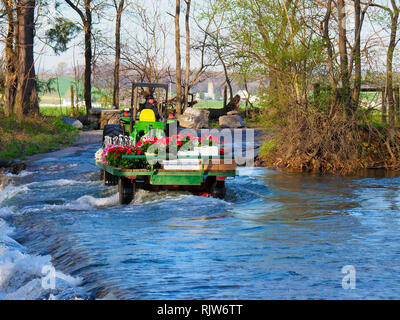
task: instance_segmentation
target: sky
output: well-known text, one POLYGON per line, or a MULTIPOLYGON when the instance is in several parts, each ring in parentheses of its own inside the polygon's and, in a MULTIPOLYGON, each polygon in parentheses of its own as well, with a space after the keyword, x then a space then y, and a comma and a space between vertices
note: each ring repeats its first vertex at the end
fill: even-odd
MULTIPOLYGON (((70 48, 67 52, 57 55, 46 45, 40 40, 36 39, 35 48, 36 68, 38 72, 54 71, 60 62, 64 62, 71 68, 75 64, 84 64, 83 47, 83 32, 70 43, 70 48)), ((152 2, 156 5, 162 15, 171 25, 169 32, 169 41, 167 42, 169 59, 173 64, 175 60, 174 45, 174 24, 173 17, 167 14, 168 12, 173 14, 175 1, 171 0, 136 0, 143 6, 152 11, 152 2)), ((101 24, 96 24, 95 28, 101 28, 111 41, 114 41, 114 10, 111 10, 109 15, 101 20, 101 24)), ((129 34, 135 31, 133 24, 135 17, 127 11, 123 15, 122 21, 123 35, 123 41, 129 41, 129 34)), ((79 16, 70 8, 64 3, 60 14, 74 21, 79 21, 79 16)), ((193 5, 192 12, 200 5, 207 3, 208 0, 193 0, 193 5)), ((364 34, 373 33, 368 23, 368 19, 366 19, 364 27, 364 34)), ((184 5, 182 3, 181 31, 184 36, 184 5)), ((56 13, 54 8, 49 8, 48 17, 55 17, 56 13)), ((45 33, 46 24, 39 27, 38 33, 45 33)), ((376 1, 387 6, 388 0, 378 0, 376 1)), ((348 6, 349 16, 351 16, 352 7, 348 6)), ((379 65, 383 65, 385 61, 379 61, 379 65)), ((184 40, 183 38, 180 45, 184 46, 184 40)), ((193 64, 195 64, 197 58, 193 58, 193 64)), ((182 48, 182 54, 184 54, 184 48, 182 48)), ((378 52, 376 58, 380 55, 378 52)), ((378 60, 374 61, 378 64, 378 60)), ((350 18, 350 24, 352 19, 350 18)))
MULTIPOLYGON (((35 39, 35 56, 37 72, 44 72, 55 71, 59 63, 64 62, 71 68, 74 64, 84 64, 84 58, 83 31, 69 44, 69 50, 57 56, 53 50, 39 39, 35 39)), ((174 54, 173 48, 174 44, 174 18, 166 13, 173 13, 175 8, 173 0, 157 0, 151 1, 142 0, 136 2, 145 7, 151 12, 151 5, 153 1, 168 22, 169 20, 171 24, 169 39, 167 45, 169 45, 169 55, 174 54)), ((114 41, 115 10, 113 8, 106 17, 101 19, 101 23, 94 26, 99 29, 103 30, 104 34, 110 37, 110 41, 114 41)), ((129 35, 132 30, 132 22, 134 18, 130 12, 126 11, 122 17, 122 41, 126 40, 129 41, 129 35)), ((79 15, 65 4, 58 14, 74 21, 80 21, 79 15)), ((39 26, 37 32, 43 34, 49 24, 47 20, 44 26, 39 26)), ((183 9, 184 5, 182 5, 181 24, 182 24, 181 31, 184 35, 184 14, 183 9)), ((48 17, 55 17, 57 14, 54 8, 49 8, 48 17)), ((174 55, 171 61, 176 60, 174 55)), ((183 39, 181 44, 184 45, 183 39)))

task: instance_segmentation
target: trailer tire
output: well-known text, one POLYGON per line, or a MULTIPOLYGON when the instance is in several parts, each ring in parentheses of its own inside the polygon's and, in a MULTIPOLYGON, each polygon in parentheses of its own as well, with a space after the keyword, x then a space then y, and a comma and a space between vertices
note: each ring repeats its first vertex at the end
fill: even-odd
POLYGON ((104 127, 103 131, 103 135, 102 142, 104 144, 105 137, 107 136, 114 137, 118 136, 123 133, 122 132, 119 124, 106 124, 104 127))
POLYGON ((225 181, 216 181, 216 182, 213 189, 211 193, 214 198, 224 199, 226 195, 226 190, 225 181))
POLYGON ((124 177, 119 177, 118 185, 119 197, 119 202, 121 205, 125 205, 130 203, 133 199, 135 194, 136 188, 136 186, 135 181, 124 177))
POLYGON ((205 184, 206 190, 212 197, 217 198, 224 199, 226 194, 226 192, 225 181, 217 181, 215 176, 208 176, 206 179, 205 184))
POLYGON ((109 186, 114 186, 118 184, 118 176, 113 175, 104 170, 102 170, 102 178, 104 182, 104 185, 109 186))

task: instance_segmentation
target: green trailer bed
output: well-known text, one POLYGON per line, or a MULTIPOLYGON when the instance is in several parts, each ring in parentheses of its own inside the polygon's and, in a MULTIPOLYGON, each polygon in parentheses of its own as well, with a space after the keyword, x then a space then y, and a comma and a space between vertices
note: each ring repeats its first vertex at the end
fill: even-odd
MULTIPOLYGON (((131 202, 137 189, 140 188, 147 190, 185 190, 204 195, 209 195, 220 198, 225 197, 225 179, 228 177, 234 177, 237 175, 235 159, 225 157, 217 158, 190 156, 180 156, 178 160, 189 159, 199 159, 199 170, 186 170, 184 169, 174 170, 158 168, 150 164, 150 169, 132 169, 112 167, 96 160, 96 165, 102 169, 103 177, 105 185, 119 185, 119 199, 121 204, 127 204, 131 202)), ((146 159, 146 155, 124 155, 123 158, 129 158, 146 159)), ((167 156, 165 160, 176 159, 176 156, 167 156)), ((157 159, 159 156, 151 156, 152 159, 157 159)))

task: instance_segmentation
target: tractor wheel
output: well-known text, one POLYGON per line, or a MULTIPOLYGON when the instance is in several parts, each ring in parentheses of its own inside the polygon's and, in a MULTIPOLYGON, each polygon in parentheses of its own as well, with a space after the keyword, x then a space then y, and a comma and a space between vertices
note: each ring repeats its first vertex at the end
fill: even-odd
POLYGON ((122 132, 119 124, 108 124, 104 126, 103 132, 103 136, 102 143, 104 144, 105 137, 107 136, 114 137, 118 136, 123 133, 122 132))
POLYGON ((133 199, 135 194, 136 188, 136 186, 135 181, 128 179, 124 177, 119 177, 118 187, 119 195, 119 203, 122 204, 129 204, 133 199))
POLYGON ((109 186, 114 186, 118 184, 118 176, 115 176, 111 174, 104 170, 102 170, 102 178, 104 182, 104 185, 109 186))

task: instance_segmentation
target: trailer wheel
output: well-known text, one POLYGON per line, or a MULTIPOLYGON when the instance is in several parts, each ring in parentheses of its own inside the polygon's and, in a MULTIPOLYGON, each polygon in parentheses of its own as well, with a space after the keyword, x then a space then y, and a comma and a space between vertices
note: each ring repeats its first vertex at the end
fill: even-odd
POLYGON ((216 184, 215 184, 213 189, 211 193, 214 198, 224 199, 226 195, 226 190, 225 181, 216 181, 216 184))
POLYGON ((104 170, 102 170, 102 178, 104 182, 104 185, 109 186, 114 186, 118 184, 118 176, 115 176, 111 174, 104 170))
POLYGON ((119 203, 122 204, 128 204, 133 200, 135 193, 136 189, 136 185, 134 180, 131 180, 124 177, 119 177, 118 187, 119 195, 119 203))
POLYGON ((214 197, 222 199, 225 198, 226 192, 225 181, 217 181, 215 176, 208 176, 206 179, 205 183, 206 191, 214 197))

